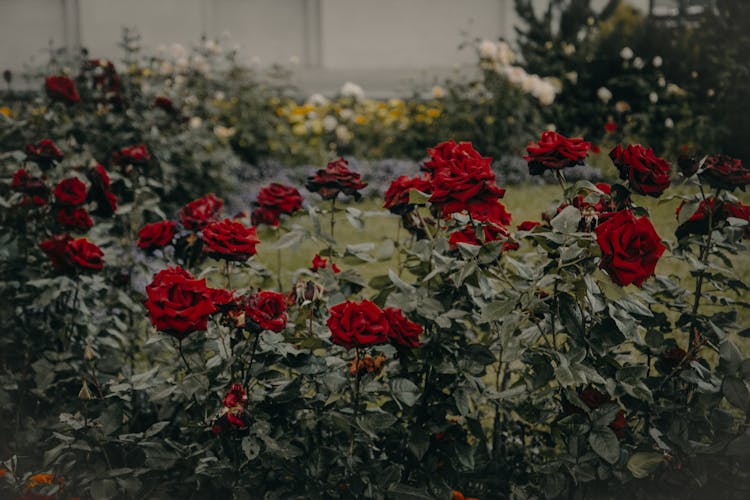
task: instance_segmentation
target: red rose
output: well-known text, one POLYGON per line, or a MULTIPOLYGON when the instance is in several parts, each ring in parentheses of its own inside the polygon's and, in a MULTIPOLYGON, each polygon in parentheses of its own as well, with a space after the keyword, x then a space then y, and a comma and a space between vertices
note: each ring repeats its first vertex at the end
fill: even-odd
POLYGON ((494 199, 504 196, 505 190, 498 187, 495 183, 495 174, 491 167, 492 158, 482 157, 475 151, 470 143, 460 143, 456 145, 449 151, 443 143, 435 149, 445 156, 426 163, 433 165, 431 187, 432 194, 430 198, 431 202, 442 206, 443 216, 466 209, 466 205, 469 201, 477 198, 494 199))
POLYGON ((330 315, 327 324, 332 334, 332 342, 348 349, 386 343, 390 328, 388 320, 383 310, 369 300, 363 300, 358 303, 347 300, 330 308, 330 315))
POLYGON ((209 316, 218 311, 211 298, 210 289, 206 285, 205 279, 198 280, 182 268, 178 266, 174 268, 169 267, 155 275, 151 283, 146 288, 147 298, 145 305, 149 312, 152 324, 160 331, 176 337, 181 340, 190 333, 201 330, 206 330, 209 316))
POLYGON ((144 225, 139 232, 138 247, 148 250, 162 248, 170 243, 176 232, 176 223, 173 221, 160 221, 144 225))
POLYGON ((134 165, 143 165, 147 163, 151 160, 151 156, 145 145, 141 144, 122 148, 112 154, 112 163, 122 166, 131 164, 134 165))
POLYGON ((384 195, 384 208, 388 209, 395 214, 402 215, 413 210, 414 206, 409 203, 409 197, 410 191, 414 189, 424 193, 430 193, 431 180, 424 176, 418 176, 412 177, 404 176, 400 176, 390 184, 384 195))
POLYGON ((73 270, 71 263, 68 260, 65 252, 68 242, 72 241, 71 235, 67 234, 52 236, 51 238, 41 242, 38 246, 43 250, 50 260, 55 270, 62 272, 67 272, 73 270))
POLYGON ((93 59, 86 61, 84 68, 93 73, 92 83, 93 88, 101 92, 103 100, 108 101, 113 104, 120 105, 124 103, 124 99, 121 94, 122 88, 121 80, 112 62, 105 59, 93 59))
POLYGON ((41 168, 45 170, 51 167, 57 162, 61 161, 65 155, 63 153, 59 148, 51 139, 42 139, 38 144, 27 144, 25 150, 28 161, 32 161, 38 164, 41 168))
POLYGON ((103 253, 99 247, 89 241, 85 238, 78 239, 67 241, 64 252, 66 260, 77 270, 100 270, 104 267, 103 253))
POLYGON ((309 176, 305 185, 308 190, 312 192, 317 192, 324 200, 331 200, 336 198, 340 192, 348 196, 352 196, 358 201, 361 197, 359 190, 367 186, 367 183, 362 182, 360 174, 350 170, 348 167, 348 161, 340 157, 339 159, 329 163, 325 169, 319 169, 314 175, 309 176))
POLYGON ((24 169, 18 169, 14 174, 11 183, 11 187, 12 189, 26 194, 33 197, 38 197, 46 199, 49 193, 49 188, 46 184, 43 178, 39 178, 31 175, 24 169))
POLYGON ((280 213, 270 208, 263 206, 259 206, 253 210, 251 217, 252 224, 256 226, 262 224, 264 224, 275 227, 280 225, 280 213))
POLYGON ((222 199, 216 197, 212 192, 202 197, 192 201, 183 207, 180 211, 180 219, 182 224, 186 229, 193 230, 199 230, 211 222, 217 219, 217 215, 224 203, 222 199))
POLYGON ((465 163, 486 162, 487 158, 482 157, 480 153, 475 150, 471 142, 461 142, 457 144, 453 139, 440 143, 433 148, 426 148, 430 159, 423 164, 422 169, 428 172, 433 176, 439 170, 447 168, 452 164, 461 164, 465 163))
POLYGON ((111 191, 111 185, 109 175, 101 164, 97 164, 89 169, 86 174, 91 183, 91 187, 88 194, 88 200, 96 203, 96 207, 92 213, 101 216, 108 217, 113 215, 117 209, 117 198, 111 191))
MULTIPOLYGON (((678 239, 681 239, 688 235, 693 234, 702 235, 708 233, 709 219, 710 217, 712 227, 717 227, 719 223, 726 220, 727 213, 724 209, 724 203, 712 197, 700 201, 697 209, 691 217, 677 227, 675 234, 678 239)), ((686 201, 684 201, 676 208, 676 216, 678 220, 686 201)))
POLYGON ((678 166, 681 173, 684 177, 689 178, 697 172, 700 165, 700 161, 698 158, 684 154, 678 156, 677 162, 678 166))
POLYGON ((520 224, 516 227, 520 231, 530 231, 534 229, 534 228, 542 225, 542 223, 535 221, 525 221, 520 224))
POLYGON ((732 191, 737 187, 744 191, 746 185, 750 184, 750 171, 742 165, 741 160, 724 155, 714 155, 706 158, 699 173, 700 181, 706 183, 716 189, 724 189, 732 191))
POLYGON ((495 198, 490 197, 486 198, 481 198, 469 201, 465 206, 469 214, 474 221, 487 222, 504 226, 510 224, 511 220, 511 215, 507 210, 504 204, 495 198))
POLYGON ((609 153, 610 157, 620 173, 620 178, 629 181, 630 188, 637 193, 654 197, 660 196, 669 186, 671 169, 667 161, 654 155, 653 150, 638 144, 634 145, 629 145, 624 150, 619 144, 609 153))
POLYGON ((234 429, 245 429, 249 424, 249 417, 247 413, 246 407, 248 400, 247 394, 241 384, 233 384, 231 388, 223 400, 224 412, 214 424, 211 431, 215 434, 220 434, 226 431, 234 429))
POLYGON ((56 216, 56 221, 60 224, 69 228, 81 231, 85 231, 89 229, 93 226, 93 221, 86 210, 82 208, 70 207, 63 207, 58 209, 56 216))
POLYGON ((278 183, 273 183, 262 188, 258 195, 256 205, 285 214, 291 214, 302 208, 302 204, 303 198, 296 188, 278 183))
POLYGON ((250 327, 258 331, 269 330, 276 332, 280 332, 285 328, 287 323, 286 300, 283 294, 271 291, 261 291, 247 298, 245 305, 245 316, 246 326, 250 327))
POLYGON ((725 202, 722 207, 725 217, 731 217, 741 219, 747 221, 749 224, 745 227, 745 231, 743 237, 745 239, 750 239, 750 205, 745 205, 740 202, 725 202))
POLYGON ((523 157, 528 163, 530 175, 541 175, 546 169, 559 170, 576 165, 582 164, 592 145, 580 138, 567 138, 553 131, 544 131, 538 143, 530 142, 527 148, 527 155, 523 157))
POLYGON ((385 308, 384 312, 390 326, 388 334, 388 338, 394 343, 409 348, 415 348, 420 346, 419 337, 423 331, 422 326, 407 319, 400 309, 392 308, 385 308))
POLYGON ((223 221, 217 222, 213 222, 203 228, 202 232, 203 236, 204 250, 211 256, 217 259, 235 260, 239 261, 248 259, 256 253, 256 246, 260 241, 257 236, 255 227, 246 227, 242 223, 234 221, 230 219, 224 219, 223 221))
POLYGON ((653 275, 657 263, 666 248, 662 243, 651 222, 647 217, 636 218, 629 209, 615 213, 596 227, 596 237, 603 254, 600 263, 600 267, 607 271, 613 281, 622 286, 633 283, 639 286, 649 277, 653 275))
POLYGON ((54 194, 58 204, 66 206, 78 206, 82 204, 86 201, 87 191, 86 185, 81 180, 76 177, 61 180, 54 189, 54 194))
POLYGON ((70 104, 76 103, 80 101, 80 96, 72 79, 64 76, 49 76, 45 82, 45 87, 47 94, 51 99, 56 100, 70 104))
POLYGON ((661 354, 654 365, 658 371, 666 375, 670 375, 680 364, 687 368, 687 360, 685 358, 689 355, 685 350, 677 346, 672 346, 672 347, 665 349, 661 354))
POLYGON ((616 415, 614 419, 609 425, 609 426, 615 433, 618 438, 622 438, 624 435, 624 431, 628 426, 626 418, 625 413, 621 408, 616 415))
POLYGON ((618 126, 611 118, 606 121, 604 125, 605 132, 610 133, 615 133, 613 132, 617 131, 618 126))
MULTIPOLYGON (((318 253, 313 257, 312 264, 312 271, 316 272, 320 269, 328 267, 328 259, 321 257, 318 253)), ((341 271, 339 267, 334 263, 333 263, 331 268, 334 273, 338 273, 341 271)))

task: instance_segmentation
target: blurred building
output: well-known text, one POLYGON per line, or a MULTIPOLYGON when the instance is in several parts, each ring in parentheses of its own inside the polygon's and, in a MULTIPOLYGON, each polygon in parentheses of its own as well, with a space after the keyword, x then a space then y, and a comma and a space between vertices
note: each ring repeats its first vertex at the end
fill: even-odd
MULTIPOLYGON (((305 90, 331 92, 346 80, 357 81, 372 95, 406 89, 414 81, 427 83, 437 77, 446 77, 456 68, 474 61, 476 56, 470 49, 460 50, 460 44, 479 38, 514 40, 517 21, 512 0, 99 0, 0 0, 0 69, 21 69, 25 63, 43 63, 48 59, 49 47, 66 47, 71 53, 87 47, 91 56, 119 60, 123 53, 118 44, 122 27, 134 27, 141 34, 141 46, 152 51, 160 45, 181 44, 187 47, 198 45, 202 36, 220 40, 228 46, 239 46, 240 60, 245 63, 267 65, 277 63, 294 66, 294 82, 305 90)), ((628 0, 646 12, 651 6, 648 0, 628 0)), ((534 0, 541 10, 548 0, 534 0)), ((594 4, 603 4, 607 0, 594 0, 594 4)))

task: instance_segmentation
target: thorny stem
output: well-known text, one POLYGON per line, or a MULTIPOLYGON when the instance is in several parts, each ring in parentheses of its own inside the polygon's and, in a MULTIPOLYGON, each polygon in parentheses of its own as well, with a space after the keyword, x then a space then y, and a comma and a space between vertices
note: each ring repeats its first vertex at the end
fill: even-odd
POLYGON ((553 296, 553 302, 551 314, 551 329, 553 348, 557 352, 556 329, 556 318, 558 306, 558 281, 556 277, 554 281, 553 296))
MULTIPOLYGON (((360 348, 358 345, 355 349, 355 368, 356 372, 354 384, 353 395, 354 416, 353 419, 356 426, 356 420, 359 413, 359 404, 360 382, 361 376, 359 368, 359 361, 361 358, 361 353, 360 348)), ((350 456, 353 456, 355 438, 354 431, 352 431, 349 452, 350 456)))
POLYGON ((400 244, 400 233, 402 225, 402 220, 400 217, 398 223, 396 232, 395 249, 396 257, 397 261, 398 275, 400 277, 403 271, 401 260, 400 249, 401 245, 400 244))
MULTIPOLYGON (((331 205, 330 226, 331 237, 334 241, 335 239, 334 233, 335 223, 336 200, 335 196, 332 200, 331 205)), ((331 261, 332 259, 332 254, 331 256, 331 261)))
POLYGON ((230 268, 230 264, 229 259, 225 260, 225 273, 227 285, 227 289, 231 289, 231 279, 230 268))
POLYGON ((567 189, 566 185, 566 181, 562 171, 556 169, 555 174, 557 179, 562 189, 563 193, 563 197, 565 198, 566 189, 567 189))
POLYGON ((717 189, 714 198, 714 205, 708 207, 707 199, 701 185, 700 188, 704 203, 706 203, 708 210, 708 220, 707 233, 704 245, 701 249, 699 259, 703 266, 699 271, 696 282, 696 286, 694 296, 694 301, 691 313, 692 320, 691 323, 691 330, 689 338, 689 346, 691 350, 695 342, 695 337, 694 333, 698 331, 698 320, 697 316, 700 304, 702 287, 705 275, 705 266, 707 265, 712 242, 713 222, 713 217, 714 207, 718 200, 720 189, 717 189))
POLYGON ((282 270, 282 266, 281 249, 277 249, 277 282, 279 293, 283 293, 282 277, 281 276, 282 270))
POLYGON ((245 373, 245 378, 242 384, 247 387, 251 373, 251 369, 253 365, 254 360, 257 348, 259 343, 260 333, 256 333, 255 337, 251 351, 248 367, 245 373))

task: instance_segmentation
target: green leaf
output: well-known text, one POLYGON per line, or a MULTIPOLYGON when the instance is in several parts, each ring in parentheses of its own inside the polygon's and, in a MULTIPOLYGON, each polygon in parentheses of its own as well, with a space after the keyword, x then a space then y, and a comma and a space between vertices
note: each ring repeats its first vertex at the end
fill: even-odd
POLYGON ((479 321, 480 324, 498 320, 506 316, 515 309, 518 301, 512 300, 497 300, 487 304, 483 309, 479 321))
POLYGON ((397 378, 391 381, 391 387, 394 397, 406 405, 412 407, 419 398, 419 390, 418 386, 408 379, 402 378, 397 378))
POLYGON ((644 478, 656 471, 665 461, 663 454, 654 452, 639 452, 632 455, 627 462, 627 467, 634 477, 640 479, 644 478))
POLYGON ((416 189, 411 189, 409 192, 409 198, 408 203, 414 205, 421 205, 426 204, 431 196, 430 194, 424 193, 416 189))
POLYGON ((747 410, 750 404, 750 393, 744 381, 738 378, 731 376, 727 376, 722 383, 722 392, 728 402, 734 406, 743 410, 747 410))
POLYGON ((251 436, 248 436, 242 439, 241 446, 242 450, 248 461, 252 461, 260 454, 261 448, 261 444, 259 440, 251 436))
POLYGON ((116 498, 118 494, 118 490, 116 482, 111 479, 94 480, 91 484, 90 493, 94 500, 106 500, 116 498))
POLYGON ((594 452, 610 464, 615 464, 618 460, 620 456, 620 446, 619 441, 613 430, 608 427, 594 427, 591 431, 589 435, 588 441, 594 452))
POLYGON ((581 217, 580 211, 576 208, 570 205, 566 207, 556 216, 550 221, 551 226, 556 230, 563 233, 573 233, 577 232, 581 217))
POLYGON ((408 442, 408 448, 418 460, 421 460, 429 448, 429 434, 422 429, 413 428, 410 434, 408 442))
POLYGON ((743 434, 731 441, 727 446, 726 450, 726 454, 730 456, 741 456, 745 457, 750 456, 750 435, 746 434, 743 434))
POLYGON ((395 500, 433 500, 434 496, 429 493, 425 490, 419 489, 403 484, 398 484, 388 490, 389 498, 393 498, 395 500))

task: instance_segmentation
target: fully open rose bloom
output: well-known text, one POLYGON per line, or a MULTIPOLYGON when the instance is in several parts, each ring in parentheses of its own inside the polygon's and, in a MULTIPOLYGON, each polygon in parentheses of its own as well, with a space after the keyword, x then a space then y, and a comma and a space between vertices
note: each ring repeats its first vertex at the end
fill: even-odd
POLYGON ((271 291, 261 291, 248 297, 245 303, 245 316, 246 326, 251 329, 258 330, 267 330, 279 332, 285 328, 287 323, 286 303, 286 299, 283 294, 271 291))
POLYGON ((18 169, 13 176, 10 187, 14 190, 25 194, 35 199, 36 204, 41 205, 46 203, 50 189, 45 183, 45 179, 33 176, 26 169, 18 169))
POLYGON ((139 238, 137 243, 140 248, 147 250, 162 248, 170 243, 176 232, 176 223, 173 221, 160 221, 144 225, 139 232, 139 238))
POLYGON ((86 173, 87 177, 91 183, 87 199, 88 201, 96 203, 96 207, 93 213, 105 217, 113 215, 117 209, 117 200, 111 189, 110 177, 104 167, 100 164, 96 164, 95 166, 88 169, 86 173))
POLYGON ((363 300, 359 302, 353 302, 348 300, 329 308, 330 315, 327 324, 332 334, 332 342, 348 349, 387 343, 390 327, 388 320, 383 310, 369 300, 363 300))
POLYGON ((302 207, 302 196, 296 188, 278 183, 273 183, 262 188, 258 195, 256 202, 257 207, 252 214, 252 223, 256 225, 262 223, 278 227, 281 214, 291 215, 302 207))
POLYGON ((606 271, 614 282, 622 286, 633 283, 640 287, 648 277, 653 275, 657 263, 666 248, 662 243, 651 222, 647 217, 636 218, 630 210, 624 210, 614 214, 605 221, 598 225, 595 230, 597 241, 602 251, 600 267, 606 271))
POLYGON ((121 148, 120 150, 116 151, 112 154, 112 163, 122 166, 130 164, 135 165, 142 165, 147 163, 151 160, 151 156, 145 145, 141 144, 121 148))
POLYGON ((82 204, 86 201, 87 193, 87 187, 81 180, 76 177, 72 177, 59 182, 54 189, 54 194, 56 202, 60 205, 67 206, 77 206, 82 204))
POLYGON ((55 221, 70 229, 75 229, 81 231, 85 231, 89 229, 94 225, 93 221, 86 210, 82 208, 68 207, 62 207, 57 210, 55 221))
POLYGON ((538 143, 530 142, 527 148, 527 155, 523 157, 528 163, 530 175, 541 175, 546 169, 559 170, 581 164, 586 157, 591 147, 590 143, 580 138, 568 138, 554 131, 544 131, 538 143))
POLYGON ((223 200, 216 197, 212 192, 202 197, 192 201, 183 207, 180 211, 180 221, 185 228, 191 230, 199 230, 211 222, 216 221, 218 213, 224 205, 223 200))
POLYGON ((706 158, 702 166, 699 176, 701 182, 705 183, 716 189, 724 189, 732 191, 738 187, 744 191, 746 185, 750 184, 750 171, 742 165, 741 160, 724 155, 714 155, 706 158))
POLYGON ((212 289, 207 287, 205 279, 196 279, 188 272, 178 266, 174 268, 169 267, 156 274, 151 283, 146 288, 147 298, 145 305, 149 312, 152 323, 158 330, 173 336, 181 340, 189 334, 195 331, 206 330, 208 318, 218 310, 212 299, 212 289))
POLYGON ((49 76, 45 82, 45 89, 48 95, 51 99, 70 104, 72 104, 80 101, 80 96, 72 79, 64 76, 49 76))
POLYGON ((246 260, 257 253, 255 247, 260 241, 257 236, 255 227, 246 227, 242 223, 234 221, 230 219, 225 219, 219 222, 213 222, 202 229, 204 249, 210 256, 219 259, 234 260, 239 261, 246 260))
POLYGON ((639 194, 658 197, 669 187, 671 170, 668 162, 656 156, 651 148, 646 148, 638 144, 623 147, 619 144, 610 152, 609 156, 619 171, 621 179, 628 181, 631 189, 639 194))
POLYGON ((349 169, 347 160, 340 158, 327 165, 325 169, 318 169, 314 175, 308 177, 305 185, 309 191, 318 193, 324 200, 334 199, 341 193, 353 197, 358 200, 361 198, 360 190, 367 186, 367 183, 362 182, 360 174, 349 169))
POLYGON ((229 430, 236 429, 245 429, 249 424, 249 417, 246 410, 248 399, 246 392, 241 384, 233 384, 223 400, 224 409, 217 420, 212 427, 212 432, 217 435, 229 430))
POLYGON ((99 247, 84 238, 74 239, 67 234, 52 237, 40 243, 40 247, 49 258, 53 266, 57 271, 71 273, 78 271, 94 271, 102 269, 104 265, 103 253, 99 247))
POLYGON ((51 168, 56 163, 62 160, 64 155, 58 146, 51 139, 43 139, 36 144, 27 144, 25 147, 26 159, 36 163, 44 170, 51 168))

